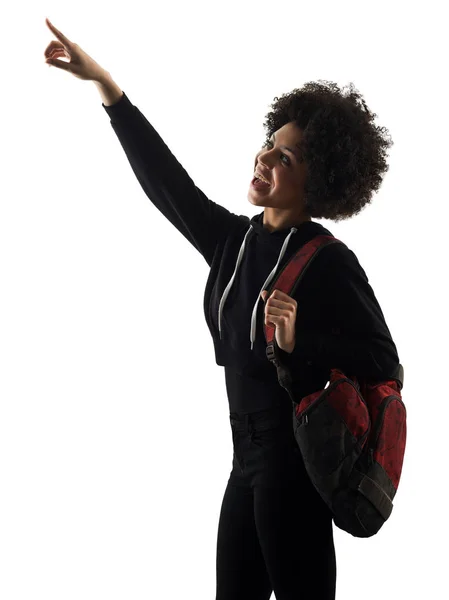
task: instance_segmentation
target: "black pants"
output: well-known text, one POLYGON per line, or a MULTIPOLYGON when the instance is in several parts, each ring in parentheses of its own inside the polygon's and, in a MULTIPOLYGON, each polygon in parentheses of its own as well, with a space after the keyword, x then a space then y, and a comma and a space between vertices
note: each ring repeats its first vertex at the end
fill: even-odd
POLYGON ((232 469, 223 498, 218 528, 216 565, 217 583, 216 600, 268 600, 274 591, 276 600, 335 600, 336 565, 331 512, 312 485, 305 470, 301 454, 293 434, 292 410, 289 406, 284 409, 272 409, 246 415, 230 414, 234 453, 232 469))

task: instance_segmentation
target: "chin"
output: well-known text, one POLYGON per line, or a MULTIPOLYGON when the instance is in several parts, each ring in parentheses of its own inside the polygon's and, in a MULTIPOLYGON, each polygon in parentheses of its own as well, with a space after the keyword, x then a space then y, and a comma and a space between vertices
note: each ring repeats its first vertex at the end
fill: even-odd
POLYGON ((248 201, 255 206, 260 206, 262 207, 267 206, 267 195, 257 194, 257 191, 255 194, 250 188, 247 195, 247 197, 248 201))
POLYGON ((254 206, 261 207, 265 207, 265 204, 261 202, 254 201, 254 199, 250 197, 248 197, 248 202, 254 206))

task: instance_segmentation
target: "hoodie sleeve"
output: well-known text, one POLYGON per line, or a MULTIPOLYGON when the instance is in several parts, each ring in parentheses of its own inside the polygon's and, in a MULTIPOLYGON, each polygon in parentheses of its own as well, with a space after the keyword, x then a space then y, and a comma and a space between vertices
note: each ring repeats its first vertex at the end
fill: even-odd
POLYGON ((202 255, 210 267, 217 245, 227 237, 232 229, 241 222, 239 217, 222 206, 212 201, 198 188, 185 170, 175 157, 154 128, 136 106, 134 106, 123 91, 122 97, 115 103, 109 106, 102 105, 109 117, 112 126, 122 146, 130 164, 143 190, 154 205, 202 255))
MULTIPOLYGON (((323 257, 317 256, 317 283, 319 296, 325 298, 335 326, 332 333, 296 329, 296 342, 293 352, 289 354, 281 350, 280 358, 289 369, 295 384, 304 373, 304 364, 315 365, 329 372, 331 368, 338 368, 347 374, 370 380, 382 380, 393 376, 399 364, 398 354, 380 306, 370 285, 368 279, 355 254, 345 246, 338 244, 333 244, 329 253, 323 252, 323 257)), ((298 301, 298 311, 302 310, 298 301)))

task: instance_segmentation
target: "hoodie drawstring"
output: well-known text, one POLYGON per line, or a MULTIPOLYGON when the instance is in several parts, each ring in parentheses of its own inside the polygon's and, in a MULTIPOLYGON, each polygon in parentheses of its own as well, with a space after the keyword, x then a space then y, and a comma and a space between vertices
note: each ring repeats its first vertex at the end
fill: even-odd
MULTIPOLYGON (((293 233, 296 233, 297 229, 292 227, 282 246, 276 265, 275 265, 265 281, 257 297, 252 313, 250 329, 250 335, 251 351, 253 348, 256 336, 257 318, 257 310, 259 302, 261 299, 260 293, 268 286, 274 277, 281 261, 287 249, 289 241, 293 233)), ((219 303, 218 320, 220 339, 222 339, 221 330, 221 319, 225 303, 235 279, 239 267, 242 261, 246 246, 247 238, 254 226, 251 224, 245 236, 241 245, 237 259, 235 268, 232 276, 224 291, 219 303)))

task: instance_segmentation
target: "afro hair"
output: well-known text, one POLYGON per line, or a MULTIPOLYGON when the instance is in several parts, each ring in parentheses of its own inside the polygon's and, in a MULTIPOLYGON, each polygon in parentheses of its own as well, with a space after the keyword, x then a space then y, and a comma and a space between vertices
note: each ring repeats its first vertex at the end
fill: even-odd
POLYGON ((330 219, 337 222, 356 216, 371 200, 373 193, 378 190, 389 167, 386 161, 386 150, 394 144, 386 128, 376 126, 373 121, 377 114, 371 113, 361 95, 350 82, 348 94, 342 93, 337 84, 323 80, 307 83, 301 88, 275 98, 271 106, 273 110, 266 115, 264 126, 268 131, 267 140, 281 127, 292 121, 302 130, 302 153, 308 172, 304 188, 304 210, 310 217, 330 219))

